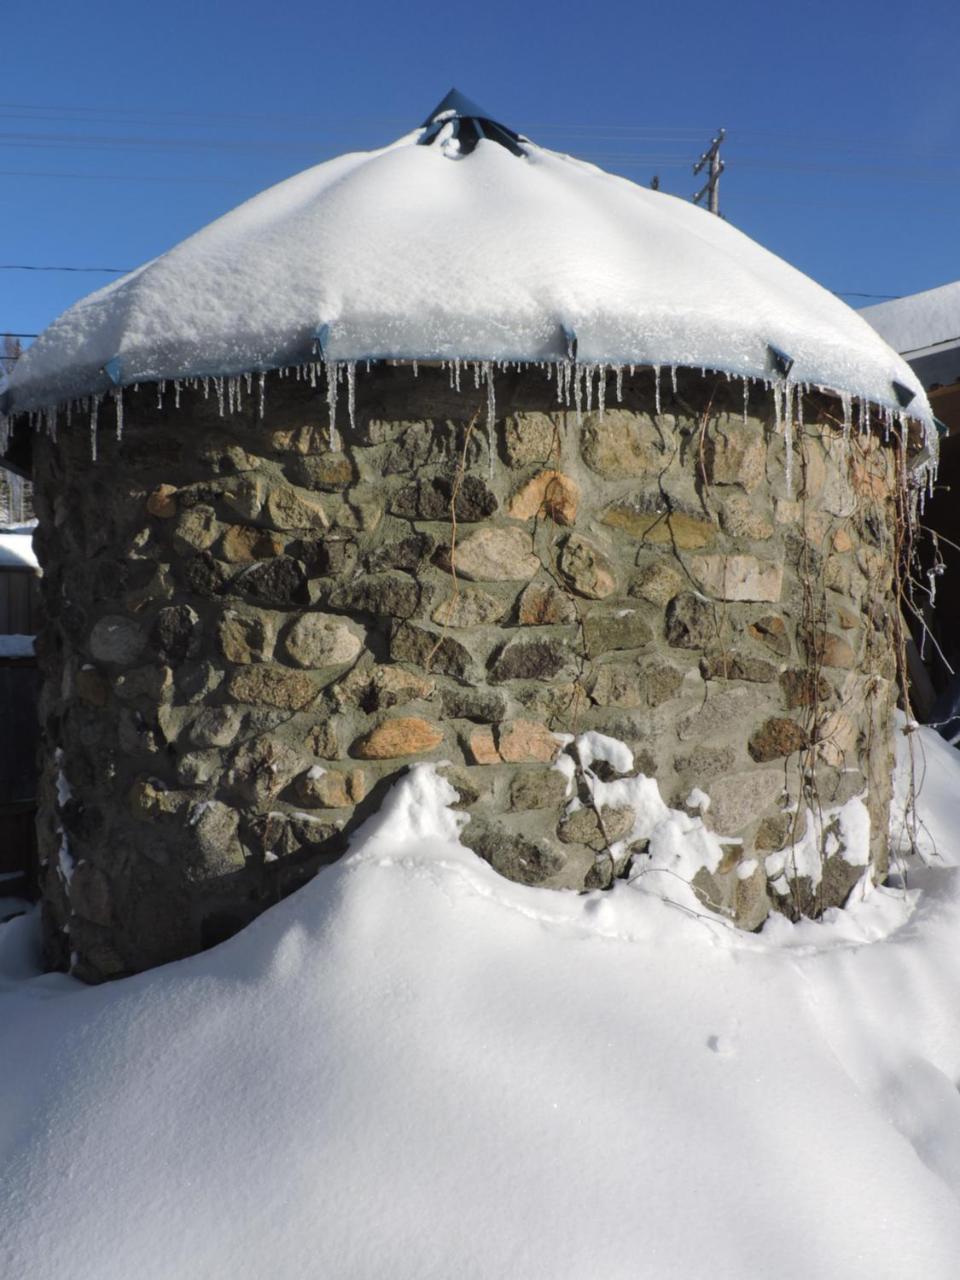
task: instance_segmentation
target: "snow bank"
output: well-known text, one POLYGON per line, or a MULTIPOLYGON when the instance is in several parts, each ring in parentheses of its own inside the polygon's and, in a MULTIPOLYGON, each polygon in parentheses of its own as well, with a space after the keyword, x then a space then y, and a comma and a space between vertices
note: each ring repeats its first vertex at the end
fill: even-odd
POLYGON ((19 568, 37 570, 39 566, 32 544, 32 532, 0 532, 0 568, 19 568))
MULTIPOLYGON (((741 1280, 746 1276, 953 1279, 960 1250, 960 949, 960 886, 954 869, 923 872, 922 891, 878 890, 824 921, 742 935, 717 921, 693 917, 623 883, 610 893, 553 893, 508 883, 458 843, 452 790, 426 766, 412 770, 357 839, 354 853, 211 953, 94 990, 63 976, 35 976, 35 930, 22 918, 0 927, 0 1160, 6 1173, 0 1220, 5 1275, 80 1280, 299 1280, 306 1276, 479 1278, 741 1280)), ((948 821, 960 781, 957 755, 924 730, 921 741, 942 767, 948 821)))
POLYGON ((909 412, 930 423, 925 394, 911 370, 855 311, 725 222, 693 205, 524 141, 520 157, 486 139, 467 157, 443 146, 421 146, 419 130, 380 150, 345 155, 292 177, 252 199, 154 260, 71 307, 25 352, 9 381, 13 411, 40 408, 122 384, 199 375, 231 375, 310 361, 319 337, 326 360, 348 363, 372 358, 565 361, 574 338, 579 362, 702 367, 765 380, 777 377, 772 346, 793 359, 791 378, 799 384, 821 385, 899 411, 894 381, 916 394, 909 412))
POLYGON ((31 635, 9 634, 0 634, 0 658, 16 659, 33 657, 35 652, 35 637, 31 635))

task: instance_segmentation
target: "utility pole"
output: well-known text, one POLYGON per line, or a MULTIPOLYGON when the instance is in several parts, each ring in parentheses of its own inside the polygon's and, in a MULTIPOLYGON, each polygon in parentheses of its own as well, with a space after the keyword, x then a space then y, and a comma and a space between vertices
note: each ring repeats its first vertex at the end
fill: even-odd
POLYGON ((708 197, 708 208, 710 213, 719 216, 719 179, 725 167, 724 163, 719 154, 720 147, 725 138, 725 129, 720 128, 708 148, 693 166, 693 173, 697 176, 709 162, 708 176, 704 185, 693 198, 694 203, 699 204, 704 196, 708 197))

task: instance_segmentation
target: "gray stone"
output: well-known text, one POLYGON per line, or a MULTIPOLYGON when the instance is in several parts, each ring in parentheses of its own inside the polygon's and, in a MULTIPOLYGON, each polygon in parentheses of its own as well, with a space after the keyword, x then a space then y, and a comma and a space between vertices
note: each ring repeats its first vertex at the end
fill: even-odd
POLYGON ((525 626, 562 625, 577 622, 577 607, 571 596, 552 582, 534 581, 526 587, 519 598, 518 607, 518 622, 525 626))
POLYGON ((240 664, 269 661, 272 656, 274 643, 273 624, 269 616, 263 613, 241 614, 232 610, 225 610, 219 621, 217 633, 220 650, 226 660, 231 663, 240 664))
POLYGON ((518 467, 558 460, 561 449, 561 414, 526 413, 521 416, 509 417, 503 425, 503 447, 509 466, 518 467))
POLYGON ((89 652, 96 661, 121 665, 129 665, 139 657, 146 643, 146 638, 140 626, 134 620, 118 615, 109 615, 102 618, 94 625, 89 638, 89 652))
POLYGON ((539 637, 534 639, 522 639, 510 642, 501 649, 494 662, 490 672, 490 678, 495 684, 513 680, 547 680, 569 678, 576 675, 578 666, 575 656, 564 641, 539 637))
POLYGON ((229 586, 233 577, 233 568, 213 557, 210 552, 206 551, 186 559, 180 567, 185 587, 191 594, 209 598, 221 595, 229 586))
POLYGON ((586 416, 581 433, 581 449, 584 460, 590 468, 607 479, 635 478, 650 475, 655 476, 666 467, 667 455, 663 433, 652 419, 624 410, 612 410, 608 409, 601 420, 599 415, 586 416))
POLYGON ((462 523, 479 521, 495 513, 498 505, 496 498, 485 482, 475 475, 465 474, 458 479, 455 502, 454 493, 455 482, 449 477, 442 476, 418 480, 395 494, 389 505, 390 513, 404 518, 444 521, 451 519, 451 504, 458 522, 462 523))
POLYGON ((506 718, 506 699, 501 691, 484 688, 459 685, 444 686, 440 692, 441 704, 444 717, 454 719, 465 719, 487 723, 494 723, 506 718))
POLYGON ((69 890, 69 903, 72 911, 84 919, 107 927, 112 921, 112 896, 109 882, 102 870, 84 859, 77 863, 70 881, 69 890))
POLYGON ((289 670, 278 666, 263 664, 238 668, 230 678, 229 691, 232 697, 243 703, 273 707, 286 711, 302 710, 316 699, 318 687, 306 672, 289 670))
POLYGON ((219 773, 222 761, 218 751, 189 751, 177 761, 177 781, 181 786, 190 787, 203 785, 215 779, 219 773))
POLYGON ((571 534, 565 542, 559 560, 559 571, 571 588, 579 595, 591 599, 602 599, 615 592, 617 584, 615 569, 610 559, 594 544, 578 534, 571 534))
POLYGON ((463 586, 454 594, 448 595, 434 610, 431 616, 434 622, 442 626, 461 628, 486 625, 500 621, 507 611, 509 604, 476 587, 463 586))
POLYGON ((310 578, 332 576, 351 578, 359 562, 359 553, 357 544, 352 538, 341 532, 332 532, 322 538, 301 538, 290 544, 291 554, 303 564, 306 575, 310 578))
POLYGON ((472 676, 474 663, 470 653, 462 644, 447 635, 416 626, 408 622, 402 622, 396 629, 391 640, 390 653, 392 661, 411 662, 430 672, 465 678, 472 676))
POLYGON ((664 559, 643 564, 637 576, 629 586, 629 595, 638 597, 663 608, 675 596, 681 592, 684 584, 684 578, 676 568, 664 559))
POLYGON ((297 456, 289 463, 286 469, 291 480, 296 484, 305 488, 334 492, 345 488, 352 484, 356 477, 355 466, 349 454, 343 451, 325 451, 320 453, 297 456))
POLYGON ((528 768, 516 773, 510 785, 510 807, 515 810, 558 808, 562 805, 566 796, 568 782, 566 777, 556 769, 540 769, 528 768))
POLYGON ((681 742, 708 739, 717 735, 729 735, 732 724, 744 727, 769 707, 769 694, 762 686, 734 685, 717 687, 707 686, 709 694, 690 711, 680 716, 676 723, 677 734, 681 742))
POLYGON ((405 574, 395 573, 386 573, 374 575, 363 575, 345 583, 341 583, 334 587, 327 600, 331 608, 355 611, 392 619, 411 617, 416 610, 420 599, 420 587, 415 579, 405 574))
POLYGON ((717 642, 719 634, 719 624, 714 606, 691 592, 685 592, 673 598, 666 607, 665 632, 668 644, 678 648, 702 650, 717 642))
POLYGON ((309 601, 304 568, 299 562, 288 556, 279 556, 272 560, 259 562, 241 573, 232 584, 234 589, 268 604, 284 606, 297 605, 306 605, 309 601))
POLYGON ((780 768, 770 770, 752 769, 715 776, 704 789, 710 797, 710 807, 706 815, 707 824, 719 833, 725 835, 740 835, 751 824, 777 805, 784 791, 784 771, 780 768))
POLYGON ((441 555, 441 564, 450 571, 455 563, 456 575, 471 580, 506 581, 526 580, 534 576, 541 567, 540 559, 533 553, 533 537, 524 529, 484 526, 457 543, 453 554, 448 547, 441 555))
POLYGON ((172 529, 172 541, 179 552, 188 554, 209 549, 219 536, 221 527, 216 518, 216 514, 212 507, 198 505, 181 513, 176 519, 172 529))
POLYGON ((240 745, 234 753, 229 768, 224 777, 225 789, 247 803, 259 806, 273 801, 303 768, 303 760, 297 753, 283 743, 271 737, 263 737, 240 745))
POLYGON ((159 702, 171 693, 173 686, 173 673, 170 667, 151 665, 131 669, 116 676, 113 687, 117 696, 127 702, 145 699, 152 702, 159 702))
POLYGON ((217 800, 208 800, 193 805, 189 812, 187 827, 191 837, 187 846, 188 858, 186 865, 187 874, 193 879, 203 879, 227 875, 242 869, 245 861, 238 835, 239 818, 236 810, 217 800))
POLYGON ((461 842, 473 850, 503 876, 519 883, 530 885, 542 884, 562 871, 566 861, 562 852, 546 839, 532 839, 473 816, 460 835, 461 842))
POLYGON ((718 485, 739 485, 750 493, 763 482, 765 476, 766 444, 762 433, 758 428, 751 425, 737 423, 713 428, 708 432, 704 444, 704 459, 709 482, 718 485))
POLYGON ((697 555, 689 557, 688 568, 703 590, 716 598, 729 601, 779 601, 782 593, 784 567, 782 561, 765 561, 753 556, 732 554, 728 555, 697 555))
POLYGON ((747 654, 731 652, 725 652, 702 657, 700 664, 700 671, 704 680, 718 679, 739 680, 758 683, 769 682, 777 679, 778 673, 777 667, 766 661, 747 654))
POLYGON ((155 619, 151 631, 151 641, 164 661, 173 666, 178 665, 187 659, 195 657, 199 651, 202 638, 202 631, 196 611, 188 605, 173 605, 160 610, 155 619))
POLYGON ((269 489, 262 513, 273 527, 279 530, 326 529, 330 522, 323 505, 308 491, 299 491, 292 486, 278 483, 269 489))
POLYGON ((190 728, 189 737, 192 744, 199 747, 226 747, 233 743, 239 731, 244 714, 238 708, 231 706, 203 707, 197 712, 190 728))
POLYGON ((363 650, 363 640, 345 619, 334 615, 315 613, 308 613, 301 616, 285 634, 282 643, 285 654, 296 665, 306 668, 322 668, 346 664, 354 661, 363 650))
POLYGON ((733 771, 736 763, 736 752, 732 746, 698 746, 684 754, 678 754, 674 759, 674 768, 679 775, 687 775, 691 783, 699 782, 733 771))
POLYGON ((588 656, 594 658, 614 650, 637 649, 645 647, 653 638, 652 628, 637 608, 608 606, 603 608, 593 608, 584 619, 583 632, 588 656))
MULTIPOLYGON (((394 541, 387 541, 373 548, 366 557, 366 565, 370 573, 375 573, 392 568, 411 573, 416 573, 436 548, 436 540, 431 533, 416 532, 394 541)), ((339 572, 344 571, 338 568, 329 572, 339 572)))
POLYGON ((683 681, 683 673, 669 664, 655 659, 642 665, 607 663, 598 667, 589 686, 590 696, 597 705, 628 708, 655 707, 668 700, 678 692, 683 681))
POLYGON ((582 806, 567 814, 558 827, 558 837, 565 843, 585 844, 596 852, 605 851, 612 845, 628 837, 635 824, 636 818, 633 808, 626 806, 603 806, 598 815, 594 807, 582 806))

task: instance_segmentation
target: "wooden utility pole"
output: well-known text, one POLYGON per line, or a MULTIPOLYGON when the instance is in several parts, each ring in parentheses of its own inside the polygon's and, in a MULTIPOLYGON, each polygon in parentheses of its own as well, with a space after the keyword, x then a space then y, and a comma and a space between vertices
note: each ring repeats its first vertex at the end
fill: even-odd
POLYGON ((704 185, 693 198, 693 202, 699 204, 704 196, 708 197, 708 212, 719 216, 719 179, 725 167, 724 163, 719 154, 720 147, 725 138, 725 129, 720 128, 708 148, 693 166, 693 173, 697 175, 709 164, 708 176, 704 185))

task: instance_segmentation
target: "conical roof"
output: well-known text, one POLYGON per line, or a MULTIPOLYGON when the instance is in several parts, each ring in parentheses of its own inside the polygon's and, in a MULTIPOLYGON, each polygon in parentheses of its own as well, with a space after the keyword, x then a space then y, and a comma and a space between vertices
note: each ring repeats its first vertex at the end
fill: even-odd
POLYGON ((304 171, 256 196, 144 266, 70 307, 27 351, 10 380, 9 407, 13 412, 46 406, 122 384, 203 375, 228 375, 301 363, 317 356, 336 362, 384 358, 562 361, 574 351, 580 363, 700 366, 750 378, 775 378, 788 369, 791 380, 853 395, 930 422, 930 408, 912 370, 854 310, 724 221, 679 198, 647 189, 523 138, 453 91, 418 129, 383 149, 345 155, 304 171))

